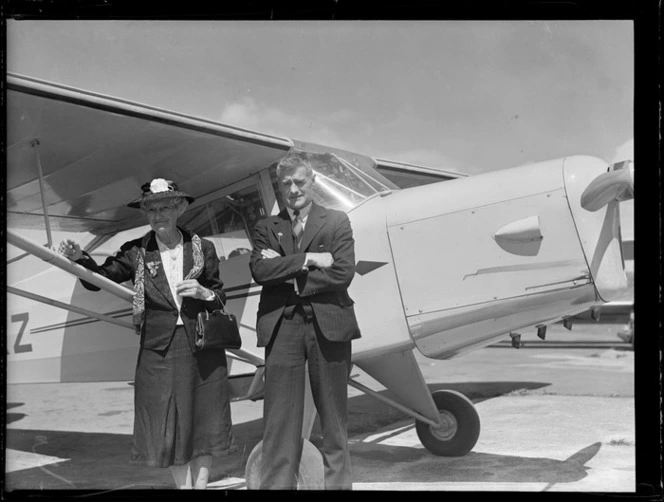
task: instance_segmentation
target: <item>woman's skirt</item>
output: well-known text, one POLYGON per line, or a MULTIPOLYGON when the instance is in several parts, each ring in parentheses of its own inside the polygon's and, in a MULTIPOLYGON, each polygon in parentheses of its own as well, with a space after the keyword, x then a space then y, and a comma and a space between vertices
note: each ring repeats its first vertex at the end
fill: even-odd
POLYGON ((135 410, 134 431, 130 463, 158 467, 186 464, 193 459, 203 455, 224 456, 236 449, 231 430, 231 416, 226 357, 223 350, 193 353, 189 345, 184 327, 178 325, 167 351, 158 351, 141 348, 137 364, 135 383, 135 410))

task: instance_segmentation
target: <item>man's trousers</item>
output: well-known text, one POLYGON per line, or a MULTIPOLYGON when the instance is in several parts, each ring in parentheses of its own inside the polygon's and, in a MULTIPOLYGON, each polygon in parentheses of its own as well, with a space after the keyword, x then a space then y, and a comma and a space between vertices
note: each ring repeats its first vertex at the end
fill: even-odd
POLYGON ((350 457, 347 440, 347 386, 351 365, 351 342, 331 342, 322 335, 314 319, 299 306, 292 312, 292 318, 283 317, 277 327, 277 332, 271 342, 266 348, 266 363, 264 409, 264 430, 261 469, 261 489, 297 489, 296 475, 298 471, 303 447, 302 434, 305 385, 305 363, 308 363, 308 370, 314 402, 319 415, 323 436, 322 454, 325 474, 325 489, 352 489, 350 457))

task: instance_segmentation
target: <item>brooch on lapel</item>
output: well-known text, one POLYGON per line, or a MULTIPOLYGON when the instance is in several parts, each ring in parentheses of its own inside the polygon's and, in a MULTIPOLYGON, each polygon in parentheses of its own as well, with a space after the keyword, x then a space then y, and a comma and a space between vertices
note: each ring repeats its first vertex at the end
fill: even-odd
POLYGON ((283 233, 282 232, 278 232, 277 237, 278 235, 278 241, 280 245, 280 240, 283 235, 283 233))
POLYGON ((150 274, 153 278, 157 276, 157 274, 160 263, 161 262, 158 261, 154 262, 147 262, 146 264, 148 268, 150 274))

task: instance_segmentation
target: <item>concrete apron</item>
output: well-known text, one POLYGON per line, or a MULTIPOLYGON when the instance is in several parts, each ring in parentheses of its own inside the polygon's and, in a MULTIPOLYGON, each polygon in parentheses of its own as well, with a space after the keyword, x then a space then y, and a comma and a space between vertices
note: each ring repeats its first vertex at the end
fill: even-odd
POLYGON ((420 444, 412 421, 401 421, 374 433, 369 433, 352 438, 351 445, 355 490, 433 490, 456 491, 521 491, 634 492, 636 486, 634 398, 535 395, 497 397, 476 404, 483 425, 478 442, 470 453, 461 458, 437 457, 431 454, 420 444))
MULTIPOLYGON (((635 488, 634 399, 630 397, 603 397, 525 394, 496 397, 476 403, 482 426, 478 443, 468 455, 458 458, 437 457, 426 450, 417 437, 412 420, 400 420, 370 432, 350 435, 354 490, 534 491, 633 492, 635 488)), ((131 398, 134 389, 125 383, 81 384, 81 399, 71 399, 77 392, 77 384, 9 386, 6 476, 6 489, 172 489, 170 474, 164 469, 138 468, 127 465, 133 418, 131 398), (90 385, 97 386, 97 392, 90 392, 90 385), (10 407, 13 401, 23 405, 10 407), (66 392, 67 399, 57 391, 66 392)), ((234 429, 239 448, 237 452, 215 464, 209 489, 243 489, 246 458, 262 434, 262 405, 261 401, 233 403, 234 429)))

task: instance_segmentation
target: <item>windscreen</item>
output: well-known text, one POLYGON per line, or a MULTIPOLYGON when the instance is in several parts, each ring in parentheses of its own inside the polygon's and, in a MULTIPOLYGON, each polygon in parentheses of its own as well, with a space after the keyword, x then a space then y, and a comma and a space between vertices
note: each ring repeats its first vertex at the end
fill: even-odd
MULTIPOLYGON (((350 162, 334 154, 328 153, 304 153, 305 157, 309 160, 316 175, 316 180, 314 186, 314 201, 324 207, 341 210, 346 212, 353 208, 366 199, 378 193, 393 189, 379 179, 373 177, 350 162)), ((276 175, 276 169, 270 169, 275 194, 279 194, 279 190, 276 175)), ((278 197, 278 203, 281 210, 284 206, 283 201, 278 197)))

